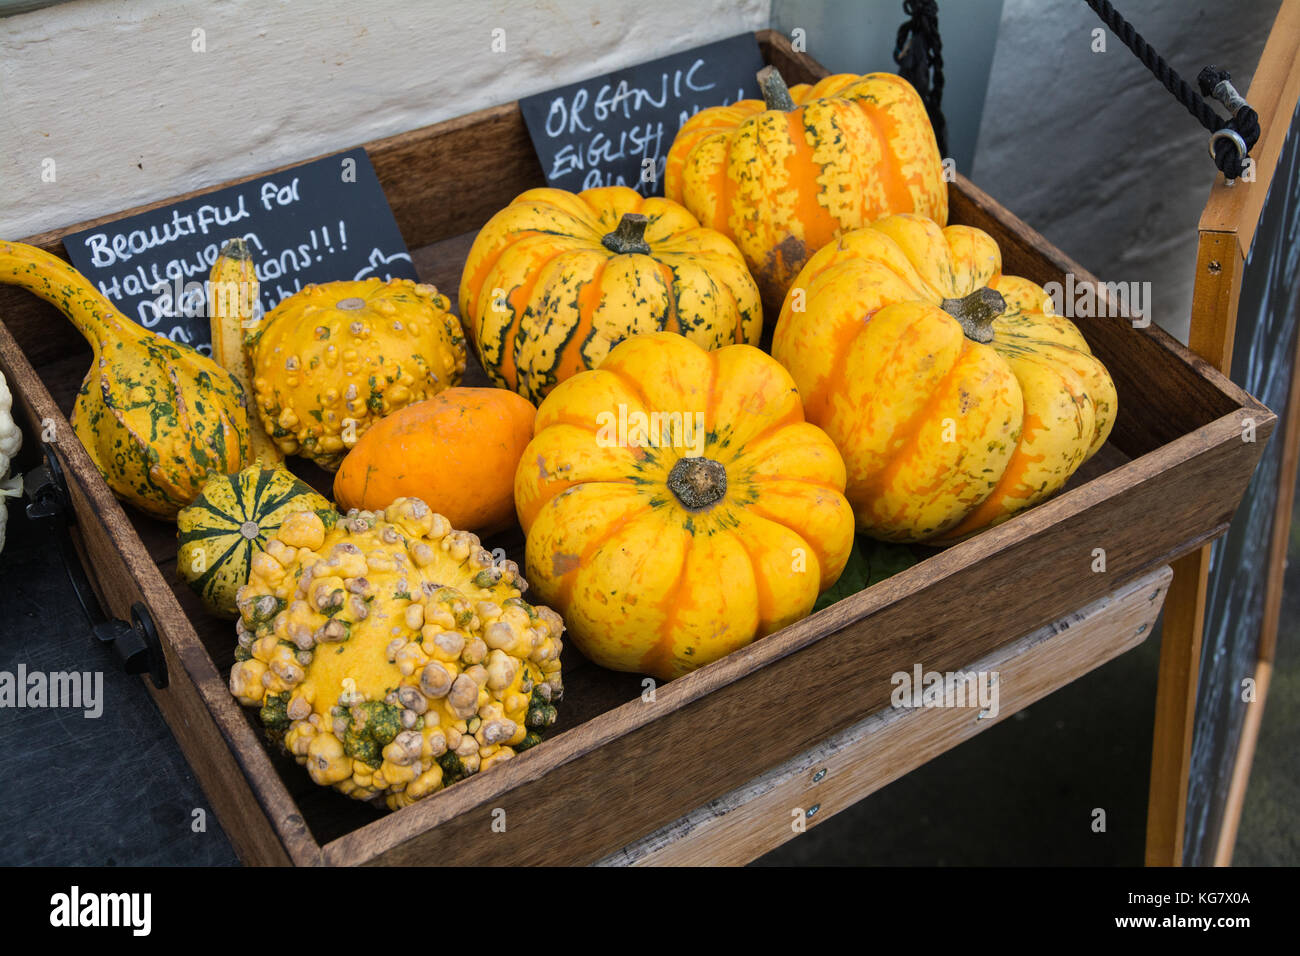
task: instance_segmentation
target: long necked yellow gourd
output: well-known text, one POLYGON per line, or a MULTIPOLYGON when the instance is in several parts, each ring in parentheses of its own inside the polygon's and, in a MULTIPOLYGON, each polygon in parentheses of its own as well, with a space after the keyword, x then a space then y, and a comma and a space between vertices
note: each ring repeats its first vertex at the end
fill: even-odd
POLYGON ((169 520, 196 497, 208 475, 240 471, 248 459, 248 423, 244 394, 238 382, 215 362, 191 348, 150 332, 128 319, 69 264, 37 248, 19 243, 0 242, 0 281, 24 288, 56 306, 71 320, 93 348, 93 361, 76 398, 70 422, 115 495, 150 515, 169 520))
MULTIPOLYGON (((252 254, 244 238, 233 238, 223 246, 211 270, 209 283, 210 325, 213 358, 239 382, 246 396, 253 396, 251 367, 245 345, 245 337, 256 331, 258 323, 256 314, 259 286, 252 254)), ((249 415, 250 454, 269 468, 284 461, 284 455, 254 415, 249 415)))

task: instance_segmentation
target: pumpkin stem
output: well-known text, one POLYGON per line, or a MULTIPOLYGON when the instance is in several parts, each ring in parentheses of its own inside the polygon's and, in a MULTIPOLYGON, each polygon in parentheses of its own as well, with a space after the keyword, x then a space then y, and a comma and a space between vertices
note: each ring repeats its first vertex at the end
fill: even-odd
POLYGON ((941 308, 957 320, 966 336, 973 341, 986 344, 994 339, 993 321, 1006 310, 1005 299, 996 291, 986 286, 976 290, 963 298, 955 299, 942 299, 941 308))
POLYGON ((769 65, 757 72, 757 79, 768 110, 779 110, 787 112, 794 110, 796 106, 785 81, 775 66, 769 65))
POLYGON ((669 488, 685 508, 692 511, 699 511, 709 508, 725 496, 727 489, 726 470, 722 464, 714 460, 702 457, 686 457, 678 460, 669 474, 667 483, 669 488))
POLYGON ((246 260, 251 258, 251 252, 245 239, 238 237, 229 240, 221 247, 219 256, 235 260, 246 260))
POLYGON ((615 230, 603 236, 602 245, 609 250, 618 254, 650 254, 651 248, 644 238, 644 233, 649 221, 647 216, 637 213, 625 213, 615 230))

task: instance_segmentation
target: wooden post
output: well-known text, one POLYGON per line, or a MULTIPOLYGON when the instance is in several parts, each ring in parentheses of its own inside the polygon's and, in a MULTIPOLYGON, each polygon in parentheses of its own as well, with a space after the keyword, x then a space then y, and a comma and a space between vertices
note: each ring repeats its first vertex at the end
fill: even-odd
MULTIPOLYGON (((1201 218, 1189 343, 1193 351, 1226 374, 1230 371, 1245 261, 1300 91, 1300 0, 1283 0, 1246 98, 1259 114, 1262 134, 1252 153, 1256 163, 1254 183, 1229 186, 1219 176, 1201 218)), ((1162 631, 1149 798, 1146 859, 1148 865, 1181 865, 1209 560, 1209 547, 1176 560, 1162 631)), ((1270 661, 1275 640, 1300 434, 1293 414, 1278 438, 1284 445, 1270 556, 1263 625, 1259 640, 1261 661, 1270 661)), ((1227 862, 1230 858, 1267 684, 1267 673, 1256 673, 1257 702, 1243 729, 1215 862, 1227 862)), ((1300 403, 1300 389, 1291 389, 1289 409, 1300 403)))

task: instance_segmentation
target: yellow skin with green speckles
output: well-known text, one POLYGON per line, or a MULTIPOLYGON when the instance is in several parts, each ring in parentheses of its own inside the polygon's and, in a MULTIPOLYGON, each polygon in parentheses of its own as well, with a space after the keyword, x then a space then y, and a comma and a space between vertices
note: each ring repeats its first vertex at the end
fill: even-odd
POLYGON ((381 512, 353 510, 336 520, 310 509, 285 516, 263 550, 253 555, 248 583, 238 591, 238 644, 228 686, 241 704, 258 707, 262 724, 308 771, 315 782, 361 800, 382 801, 395 810, 431 795, 460 778, 489 770, 537 743, 543 731, 555 722, 563 691, 561 658, 564 623, 553 610, 521 599, 528 586, 513 561, 496 561, 474 534, 452 529, 448 520, 416 498, 398 498, 381 512))
POLYGON ((809 420, 824 428, 842 452, 848 472, 847 494, 862 532, 888 541, 948 543, 1005 520, 1059 491, 1076 469, 1104 444, 1116 419, 1117 395, 1112 379, 1072 322, 1054 313, 1046 291, 1026 279, 1001 274, 1001 250, 988 234, 967 226, 942 227, 919 215, 896 215, 847 234, 820 250, 795 279, 774 332, 773 355, 788 368, 804 397, 809 420))
POLYGON ((800 84, 787 90, 778 73, 759 76, 765 100, 749 99, 701 110, 682 125, 665 159, 665 196, 686 206, 703 225, 723 233, 737 243, 762 293, 764 308, 774 316, 792 279, 817 250, 839 235, 892 213, 917 212, 944 224, 948 214, 947 188, 936 140, 921 98, 904 78, 886 73, 829 75, 814 85, 800 84))
POLYGON ((407 279, 369 279, 308 285, 276 306, 245 339, 252 374, 253 405, 266 431, 283 454, 306 457, 324 469, 335 472, 348 452, 374 422, 398 410, 431 397, 459 382, 466 368, 467 353, 460 324, 450 310, 450 301, 432 286, 407 279))
POLYGON ((679 204, 657 197, 645 198, 631 188, 613 185, 575 193, 549 188, 528 189, 492 218, 477 235, 467 260, 460 285, 460 313, 491 381, 538 404, 559 382, 599 364, 620 341, 633 334, 658 331, 678 332, 707 350, 736 343, 758 344, 763 322, 758 290, 733 242, 713 230, 704 228, 679 204))
POLYGON ((228 372, 195 350, 151 332, 128 319, 69 264, 37 248, 19 243, 0 242, 0 281, 24 288, 62 310, 93 348, 93 363, 78 393, 71 418, 73 428, 116 496, 148 514, 168 521, 195 498, 209 475, 239 471, 248 457, 248 420, 243 390, 228 372))

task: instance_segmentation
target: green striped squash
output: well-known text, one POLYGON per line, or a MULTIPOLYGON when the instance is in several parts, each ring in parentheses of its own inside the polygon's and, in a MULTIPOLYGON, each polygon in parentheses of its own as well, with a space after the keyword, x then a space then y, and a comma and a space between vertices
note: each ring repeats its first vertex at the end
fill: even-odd
POLYGON ((249 578, 255 553, 260 553, 288 515, 303 511, 314 511, 330 526, 336 514, 329 501, 287 470, 253 465, 235 474, 214 476, 205 483, 197 499, 178 513, 178 575, 198 593, 205 606, 215 614, 230 619, 237 618, 236 594, 249 578))

